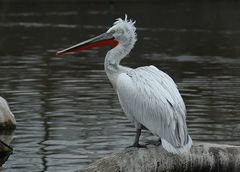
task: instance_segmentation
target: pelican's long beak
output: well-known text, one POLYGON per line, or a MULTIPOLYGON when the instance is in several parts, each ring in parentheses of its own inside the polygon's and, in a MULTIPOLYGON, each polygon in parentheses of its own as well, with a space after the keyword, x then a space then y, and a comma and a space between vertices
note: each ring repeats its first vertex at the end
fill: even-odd
POLYGON ((100 35, 85 41, 72 46, 63 50, 57 52, 56 55, 63 55, 67 53, 73 52, 77 52, 86 49, 98 46, 111 45, 115 47, 118 43, 118 41, 114 39, 114 37, 109 33, 104 33, 100 35))

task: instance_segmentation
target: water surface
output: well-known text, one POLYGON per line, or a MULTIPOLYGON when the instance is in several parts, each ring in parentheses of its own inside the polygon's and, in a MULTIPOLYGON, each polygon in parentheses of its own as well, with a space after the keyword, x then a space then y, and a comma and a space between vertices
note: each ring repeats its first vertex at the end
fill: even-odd
MULTIPOLYGON (((204 141, 218 143, 239 145, 240 135, 240 33, 240 13, 238 3, 156 3, 151 5, 142 3, 108 4, 81 3, 75 4, 60 3, 56 4, 38 4, 28 3, 10 4, 3 1, 0 7, 0 95, 7 99, 17 120, 17 129, 14 134, 11 145, 15 150, 1 170, 6 171, 71 171, 82 168, 106 154, 119 151, 130 145, 134 138, 135 131, 132 124, 128 121, 121 109, 117 98, 104 72, 103 64, 105 55, 109 47, 91 49, 78 54, 61 57, 54 56, 56 51, 101 33, 111 26, 116 17, 124 17, 125 13, 137 21, 138 42, 128 58, 122 64, 134 67, 153 64, 170 75, 176 82, 187 106, 188 113, 187 120, 190 134, 194 141, 204 141)), ((153 137, 148 132, 144 132, 142 141, 153 137)))

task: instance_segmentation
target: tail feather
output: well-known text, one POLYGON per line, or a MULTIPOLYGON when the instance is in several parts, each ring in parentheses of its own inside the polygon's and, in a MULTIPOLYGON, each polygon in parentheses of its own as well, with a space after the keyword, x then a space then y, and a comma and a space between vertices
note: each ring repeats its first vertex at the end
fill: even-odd
POLYGON ((161 139, 162 144, 163 148, 169 152, 176 154, 181 154, 185 152, 189 151, 192 145, 192 140, 190 136, 188 134, 188 140, 187 144, 183 145, 185 146, 179 147, 175 147, 164 139, 161 139))

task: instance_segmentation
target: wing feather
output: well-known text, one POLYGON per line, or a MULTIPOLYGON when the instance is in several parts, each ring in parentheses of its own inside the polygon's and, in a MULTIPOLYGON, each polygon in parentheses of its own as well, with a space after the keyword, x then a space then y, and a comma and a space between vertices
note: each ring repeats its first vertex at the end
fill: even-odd
POLYGON ((189 144, 190 138, 187 132, 187 128, 185 118, 186 110, 185 105, 176 85, 172 79, 166 74, 153 66, 149 66, 145 67, 141 67, 134 69, 130 70, 126 73, 120 74, 117 81, 117 86, 116 88, 120 103, 124 111, 132 122, 137 122, 143 125, 151 131, 155 135, 160 136, 164 145, 168 148, 167 144, 170 144, 171 149, 180 149, 185 145, 189 144))

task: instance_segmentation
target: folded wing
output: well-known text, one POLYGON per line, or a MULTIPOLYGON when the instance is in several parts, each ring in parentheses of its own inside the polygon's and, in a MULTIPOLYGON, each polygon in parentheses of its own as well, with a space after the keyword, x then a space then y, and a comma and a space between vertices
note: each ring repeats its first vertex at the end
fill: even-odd
POLYGON ((136 69, 133 69, 125 73, 120 74, 117 81, 117 93, 122 107, 125 113, 133 120, 143 125, 148 129, 155 135, 161 137, 163 147, 170 152, 177 153, 181 153, 186 151, 190 149, 192 141, 187 131, 186 120, 185 113, 186 115, 186 110, 185 105, 176 85, 172 79, 165 73, 159 70, 153 66, 148 66, 146 67, 140 67, 136 69))

